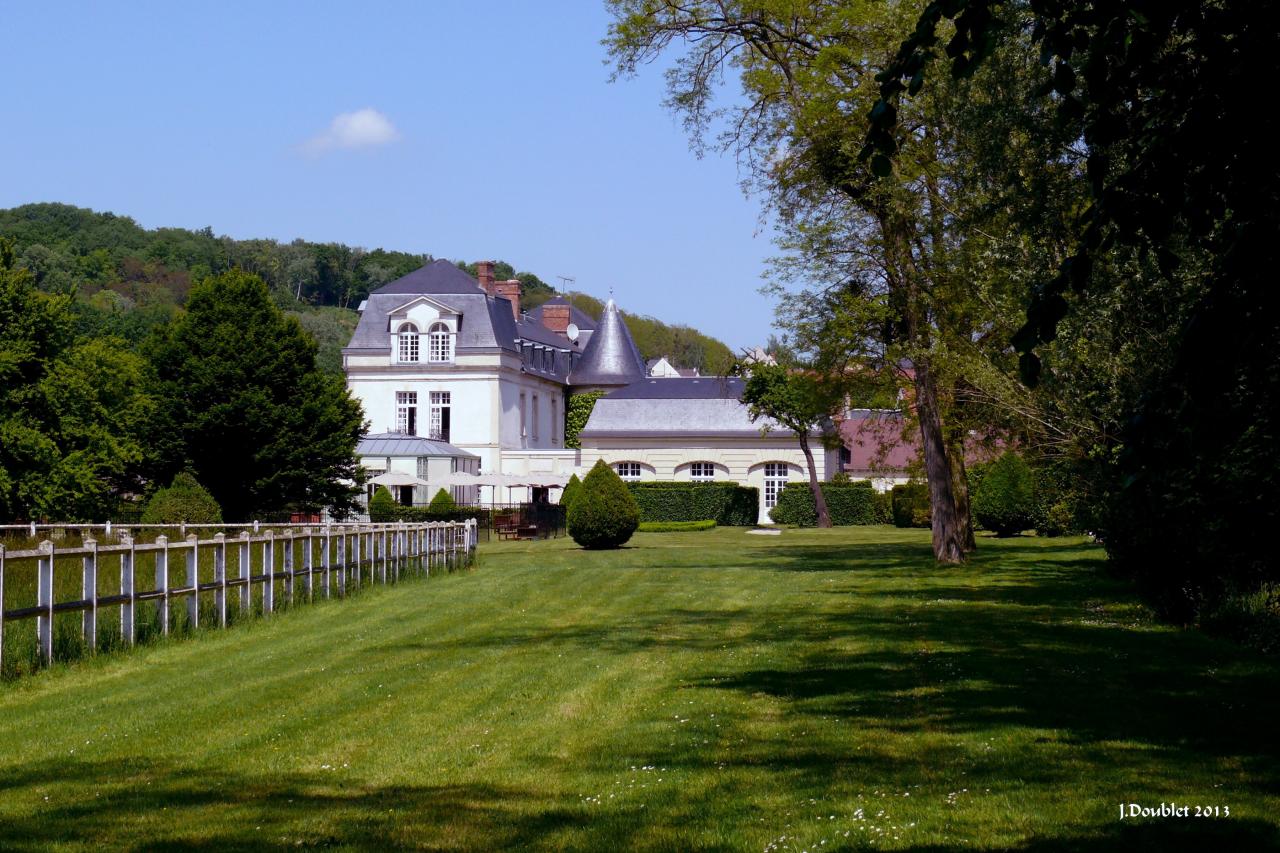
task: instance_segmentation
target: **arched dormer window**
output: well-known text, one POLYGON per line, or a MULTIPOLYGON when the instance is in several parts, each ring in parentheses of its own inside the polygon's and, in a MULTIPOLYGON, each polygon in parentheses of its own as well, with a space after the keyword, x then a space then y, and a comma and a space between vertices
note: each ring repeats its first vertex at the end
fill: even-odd
POLYGON ((399 341, 399 363, 417 363, 420 357, 419 336, 417 327, 412 323, 406 323, 401 325, 398 331, 399 341))
POLYGON ((451 362, 453 358, 453 337, 448 325, 442 322, 437 322, 430 327, 428 337, 428 362, 451 362))

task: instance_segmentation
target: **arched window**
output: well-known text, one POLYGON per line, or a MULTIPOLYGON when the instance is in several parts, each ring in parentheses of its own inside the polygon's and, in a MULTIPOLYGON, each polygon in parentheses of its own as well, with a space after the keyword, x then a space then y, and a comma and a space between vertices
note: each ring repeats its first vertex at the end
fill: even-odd
POLYGON ((411 323, 405 323, 399 327, 399 362, 404 363, 414 363, 419 361, 419 336, 417 327, 411 323))
POLYGON ((453 357, 453 338, 448 326, 444 323, 439 322, 430 327, 429 336, 428 360, 432 362, 451 362, 453 357))
POLYGON ((691 462, 690 469, 690 477, 693 482, 707 482, 714 481, 715 477, 715 467, 714 463, 705 461, 691 462))
POLYGON ((641 477, 641 465, 637 462, 619 462, 615 467, 618 474, 623 481, 638 481, 641 477))
POLYGON ((789 465, 784 462, 769 462, 764 464, 764 494, 766 510, 776 505, 778 498, 789 479, 789 465))

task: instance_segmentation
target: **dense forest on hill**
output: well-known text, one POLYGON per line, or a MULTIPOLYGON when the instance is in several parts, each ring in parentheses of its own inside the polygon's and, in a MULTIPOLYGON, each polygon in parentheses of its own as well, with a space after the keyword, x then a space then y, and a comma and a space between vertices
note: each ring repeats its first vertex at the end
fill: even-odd
MULTIPOLYGON (((369 292, 435 259, 430 255, 297 240, 286 243, 268 239, 239 240, 214 234, 213 229, 142 228, 132 218, 51 202, 0 210, 0 238, 13 241, 18 265, 33 272, 38 288, 49 293, 74 295, 80 333, 92 337, 115 335, 135 346, 179 313, 193 284, 237 267, 263 278, 279 308, 296 318, 318 340, 320 366, 329 372, 341 372, 340 354, 359 318, 354 310, 369 292)), ((626 315, 637 344, 645 358, 666 355, 682 366, 698 367, 706 372, 724 368, 732 356, 726 345, 687 326, 671 326, 650 317, 626 315)), ((522 281, 522 304, 529 310, 554 296, 554 289, 533 273, 520 271, 504 260, 495 264, 495 277, 522 281)), ((574 295, 574 304, 597 317, 603 304, 587 295, 574 295)), ((459 266, 474 274, 474 263, 459 262, 459 266)))

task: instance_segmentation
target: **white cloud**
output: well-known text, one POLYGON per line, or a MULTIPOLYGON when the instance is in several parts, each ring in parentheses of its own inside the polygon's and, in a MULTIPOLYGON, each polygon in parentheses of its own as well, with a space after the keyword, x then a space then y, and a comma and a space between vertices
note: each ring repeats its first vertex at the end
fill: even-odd
POLYGON ((328 129, 305 143, 302 148, 310 154, 317 154, 336 149, 348 149, 371 148, 390 144, 400 139, 400 134, 388 118, 376 109, 367 107, 353 112, 339 114, 332 121, 328 129))

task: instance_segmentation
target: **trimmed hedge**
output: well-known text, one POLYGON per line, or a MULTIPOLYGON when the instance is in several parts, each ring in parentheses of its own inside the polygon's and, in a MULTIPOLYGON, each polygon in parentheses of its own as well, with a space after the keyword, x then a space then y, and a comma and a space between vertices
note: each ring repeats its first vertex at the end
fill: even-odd
POLYGON ((635 499, 617 473, 602 460, 598 460, 582 481, 582 488, 567 511, 567 530, 571 538, 584 549, 611 549, 619 547, 630 539, 640 523, 640 514, 635 499))
MULTIPOLYGON (((833 525, 839 526, 880 524, 881 520, 880 504, 869 480, 848 482, 824 482, 820 484, 833 525)), ((808 481, 789 482, 782 491, 769 516, 777 523, 806 527, 816 526, 817 515, 812 492, 808 481)))
POLYGON ((912 481, 905 484, 895 485, 891 490, 892 518, 894 525, 901 528, 931 528, 931 512, 928 488, 924 482, 912 481))
POLYGON ((405 509, 395 502, 386 486, 379 485, 368 503, 368 512, 371 522, 378 523, 385 523, 397 520, 396 514, 398 510, 405 509))
POLYGON ((641 522, 671 522, 713 520, 720 526, 750 526, 756 524, 759 511, 759 490, 754 487, 745 487, 733 482, 632 482, 627 484, 639 507, 641 522))
POLYGON ((457 505, 449 492, 445 488, 440 488, 429 503, 428 508, 432 512, 450 511, 456 509, 457 505))
POLYGON ((220 508, 216 500, 190 473, 183 472, 176 475, 169 487, 158 490, 147 503, 141 517, 142 523, 218 523, 223 521, 220 508))
POLYGON ((657 533, 672 532, 701 531, 714 529, 717 525, 714 520, 709 520, 665 522, 642 522, 638 528, 639 532, 653 532, 657 533))

